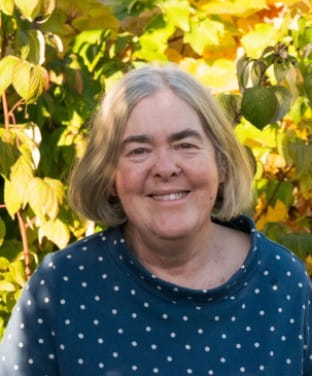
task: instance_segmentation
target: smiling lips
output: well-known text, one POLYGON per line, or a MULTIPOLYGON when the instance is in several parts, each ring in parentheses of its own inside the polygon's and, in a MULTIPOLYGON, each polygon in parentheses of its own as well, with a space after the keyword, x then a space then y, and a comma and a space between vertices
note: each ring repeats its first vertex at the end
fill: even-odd
POLYGON ((152 198, 158 201, 173 201, 181 199, 185 197, 189 192, 187 191, 181 191, 183 192, 179 192, 164 194, 153 194, 149 196, 152 198))

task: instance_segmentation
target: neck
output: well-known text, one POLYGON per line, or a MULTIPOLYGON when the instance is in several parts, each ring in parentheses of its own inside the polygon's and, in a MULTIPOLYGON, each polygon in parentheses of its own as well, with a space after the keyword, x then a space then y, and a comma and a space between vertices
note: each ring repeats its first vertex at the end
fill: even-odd
POLYGON ((177 239, 160 239, 156 237, 144 235, 130 225, 126 225, 125 236, 127 241, 138 260, 151 272, 160 278, 181 286, 199 289, 205 289, 223 283, 223 278, 218 276, 223 269, 219 267, 223 264, 225 255, 223 251, 222 239, 219 235, 219 226, 211 222, 208 227, 194 235, 177 239))

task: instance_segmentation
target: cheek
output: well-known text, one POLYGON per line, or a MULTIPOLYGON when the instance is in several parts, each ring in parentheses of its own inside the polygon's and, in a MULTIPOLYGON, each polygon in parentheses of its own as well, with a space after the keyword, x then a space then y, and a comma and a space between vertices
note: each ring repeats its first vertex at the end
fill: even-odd
POLYGON ((115 182, 115 186, 116 192, 120 199, 122 200, 124 196, 126 196, 137 193, 141 191, 142 191, 142 184, 143 186, 142 178, 138 172, 133 168, 129 168, 119 167, 116 173, 115 182))

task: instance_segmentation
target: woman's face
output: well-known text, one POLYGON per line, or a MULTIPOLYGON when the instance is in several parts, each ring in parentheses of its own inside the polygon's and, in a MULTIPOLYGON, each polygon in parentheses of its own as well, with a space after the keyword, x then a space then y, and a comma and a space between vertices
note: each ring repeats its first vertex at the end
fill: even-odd
POLYGON ((219 183, 219 175, 213 146, 203 130, 200 119, 195 111, 184 101, 168 90, 161 90, 139 102, 130 114, 121 142, 122 147, 117 166, 115 187, 118 196, 128 219, 128 226, 146 237, 150 235, 159 238, 171 240, 180 239, 189 235, 195 236, 197 231, 201 231, 211 224, 210 215, 215 202, 219 183))

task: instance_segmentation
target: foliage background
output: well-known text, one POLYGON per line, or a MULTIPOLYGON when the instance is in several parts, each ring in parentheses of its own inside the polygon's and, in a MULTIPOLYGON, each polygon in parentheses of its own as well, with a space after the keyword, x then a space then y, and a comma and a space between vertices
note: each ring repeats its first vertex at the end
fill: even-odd
POLYGON ((285 245, 305 260, 309 273, 312 274, 311 228, 312 216, 312 111, 312 10, 310 1, 286 0, 279 2, 268 0, 249 1, 245 0, 83 0, 0 0, 0 93, 1 97, 0 130, 0 337, 22 287, 45 254, 64 247, 69 243, 98 229, 97 225, 81 219, 69 208, 66 197, 68 175, 74 159, 83 153, 88 132, 88 122, 99 98, 125 71, 151 61, 174 62, 209 86, 222 104, 240 139, 254 158, 256 198, 251 213, 260 229, 273 239, 285 245))

